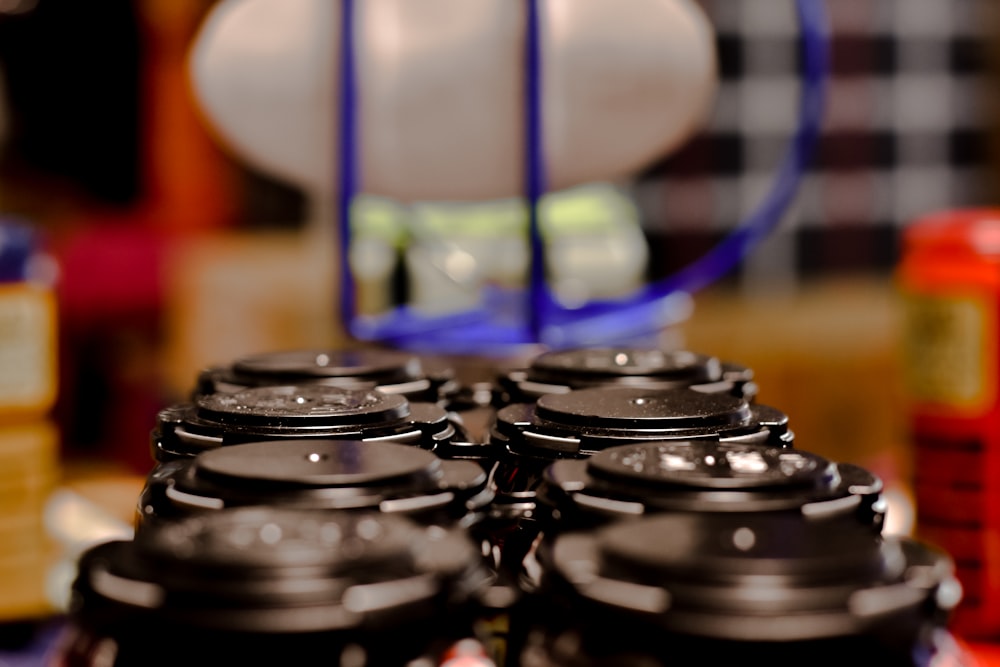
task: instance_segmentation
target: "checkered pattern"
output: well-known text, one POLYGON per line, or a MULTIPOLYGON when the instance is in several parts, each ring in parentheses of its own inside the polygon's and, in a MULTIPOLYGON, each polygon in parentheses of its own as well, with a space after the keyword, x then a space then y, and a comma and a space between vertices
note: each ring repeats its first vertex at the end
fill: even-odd
MULTIPOLYGON (((986 92, 1000 80, 990 72, 991 37, 1000 24, 995 0, 826 0, 831 42, 831 67, 822 137, 794 202, 778 227, 732 277, 770 282, 814 274, 891 269, 898 258, 898 232, 917 215, 942 208, 990 203, 992 125, 986 92)), ((799 84, 798 22, 792 0, 700 0, 717 30, 722 80, 714 112, 705 129, 681 151, 650 167, 634 184, 656 258, 657 274, 666 275, 695 258, 753 210, 768 190, 786 143, 797 123, 799 84)))

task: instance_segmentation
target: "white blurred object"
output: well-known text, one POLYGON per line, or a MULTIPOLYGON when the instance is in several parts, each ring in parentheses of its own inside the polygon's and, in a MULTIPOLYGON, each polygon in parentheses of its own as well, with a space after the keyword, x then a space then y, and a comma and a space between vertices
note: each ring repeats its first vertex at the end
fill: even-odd
MULTIPOLYGON (((355 3, 361 181, 363 191, 403 200, 484 200, 518 196, 523 192, 525 3, 506 0, 367 0, 355 3)), ((706 118, 717 87, 717 66, 712 26, 694 0, 542 0, 541 9, 543 133, 549 190, 629 175, 675 149, 699 129, 706 118)), ((196 96, 210 126, 227 146, 256 167, 327 199, 337 190, 340 3, 327 0, 221 0, 209 14, 193 44, 189 65, 196 96)))
POLYGON ((116 539, 131 539, 133 535, 133 527, 126 523, 103 507, 80 494, 66 488, 61 488, 54 491, 48 499, 44 512, 44 520, 47 534, 67 551, 78 553, 96 544, 116 539))
POLYGON ((900 485, 890 485, 884 490, 883 495, 888 506, 883 533, 887 535, 895 535, 912 536, 915 526, 916 515, 914 499, 910 490, 900 485))
POLYGON ((57 610, 67 610, 71 600, 71 587, 77 573, 77 560, 84 551, 94 545, 113 540, 131 540, 134 535, 134 528, 110 512, 107 508, 68 488, 58 488, 50 494, 43 511, 43 519, 47 535, 60 547, 60 558, 51 565, 47 572, 45 584, 45 595, 51 605, 57 610))

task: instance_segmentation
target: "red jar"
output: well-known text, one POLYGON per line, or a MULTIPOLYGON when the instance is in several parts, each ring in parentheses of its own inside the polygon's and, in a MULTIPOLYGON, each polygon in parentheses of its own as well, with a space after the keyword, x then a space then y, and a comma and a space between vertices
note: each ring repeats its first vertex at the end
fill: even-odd
POLYGON ((1000 287, 1000 208, 942 210, 913 221, 904 233, 901 259, 895 276, 903 305, 901 363, 910 441, 913 447, 918 537, 948 551, 954 559, 964 591, 963 601, 953 616, 953 628, 963 637, 1000 638, 1000 400, 998 394, 1000 287))

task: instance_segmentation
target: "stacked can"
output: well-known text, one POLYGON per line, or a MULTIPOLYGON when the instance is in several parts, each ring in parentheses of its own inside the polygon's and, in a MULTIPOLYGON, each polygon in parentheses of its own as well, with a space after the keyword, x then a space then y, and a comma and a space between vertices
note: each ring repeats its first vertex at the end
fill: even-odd
POLYGON ((228 509, 151 525, 131 539, 101 543, 82 554, 74 587, 70 623, 59 641, 55 664, 71 667, 151 667, 181 664, 209 667, 225 664, 273 665, 291 661, 294 665, 444 665, 458 653, 472 667, 493 666, 475 635, 479 596, 490 579, 474 545, 460 529, 421 525, 404 517, 369 511, 353 512, 281 508, 261 505, 228 509))
POLYGON ((161 409, 151 435, 151 453, 156 463, 138 500, 136 527, 216 509, 263 504, 274 506, 330 510, 366 509, 410 516, 425 524, 456 525, 474 531, 494 495, 488 476, 494 460, 479 443, 471 442, 444 405, 456 386, 448 366, 427 372, 421 357, 380 348, 274 351, 239 358, 231 363, 208 367, 199 373, 189 401, 161 409))
POLYGON ((953 620, 956 631, 967 637, 994 638, 1000 635, 1000 485, 996 480, 1000 465, 1000 398, 997 379, 1000 372, 1000 209, 968 209, 936 212, 913 221, 904 233, 902 255, 896 276, 903 303, 902 371, 915 471, 916 535, 949 551, 956 561, 958 577, 966 592, 953 620))
POLYGON ((886 506, 881 480, 860 466, 832 462, 797 447, 783 411, 758 403, 749 368, 687 351, 600 348, 544 353, 527 367, 499 375, 497 411, 489 436, 498 450, 496 515, 506 508, 511 531, 501 546, 505 573, 514 576, 525 595, 511 613, 509 666, 727 664, 748 656, 753 661, 787 664, 807 659, 821 665, 860 661, 904 666, 942 664, 962 656, 945 627, 961 594, 948 554, 922 542, 881 534, 886 506))
POLYGON ((516 611, 514 635, 521 666, 564 665, 595 667, 599 665, 800 664, 934 665, 958 657, 944 627, 961 592, 947 554, 905 537, 881 535, 885 508, 881 480, 862 467, 834 462, 804 450, 708 441, 642 442, 609 448, 585 460, 564 460, 551 465, 537 494, 543 538, 536 552, 537 586, 516 611))
POLYGON ((456 659, 477 665, 492 665, 490 618, 511 601, 508 592, 493 588, 496 576, 478 528, 494 495, 487 471, 493 465, 446 406, 455 384, 448 369, 438 364, 430 371, 421 358, 390 350, 368 349, 270 351, 201 370, 188 399, 160 410, 148 441, 153 463, 136 503, 135 539, 98 546, 82 555, 74 590, 74 608, 58 654, 67 665, 148 665, 183 661, 206 665, 232 659, 254 662, 304 649, 340 658, 342 664, 439 664, 456 659), (148 650, 162 632, 185 636, 178 653, 148 650), (192 641, 218 647, 190 654, 192 641), (234 585, 246 589, 234 597, 234 585))
POLYGON ((94 546, 81 559, 68 631, 61 645, 62 664, 78 667, 269 661, 313 653, 346 665, 499 665, 503 667, 724 664, 740 659, 773 663, 939 665, 954 657, 946 623, 962 595, 948 553, 913 539, 882 535, 885 507, 880 478, 857 466, 831 461, 799 448, 782 410, 758 403, 750 369, 691 352, 596 348, 544 353, 528 366, 497 374, 486 438, 468 440, 439 389, 453 384, 420 382, 419 367, 398 356, 413 373, 399 373, 329 351, 261 355, 202 372, 189 401, 161 411, 149 442, 155 463, 138 500, 135 539, 94 546))
POLYGON ((522 563, 537 538, 539 530, 535 515, 535 493, 547 468, 560 460, 585 459, 612 446, 641 441, 703 439, 791 448, 794 437, 785 414, 772 407, 750 402, 727 392, 717 393, 703 392, 691 387, 649 388, 612 385, 593 387, 543 395, 532 403, 515 403, 499 409, 490 432, 491 443, 498 452, 495 479, 498 492, 492 517, 502 558, 502 569, 515 579, 523 577, 522 563))

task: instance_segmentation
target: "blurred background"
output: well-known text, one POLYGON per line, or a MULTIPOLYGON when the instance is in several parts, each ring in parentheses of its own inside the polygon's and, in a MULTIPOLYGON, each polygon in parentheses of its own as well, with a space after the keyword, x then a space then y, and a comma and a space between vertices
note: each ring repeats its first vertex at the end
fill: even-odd
MULTIPOLYGON (((0 217, 30 226, 44 258, 31 275, 52 290, 54 317, 37 322, 39 339, 53 335, 53 398, 7 420, 19 429, 40 419, 45 433, 32 441, 45 484, 85 479, 91 468, 143 475, 149 470, 148 434, 158 408, 185 398, 197 369, 268 349, 342 345, 351 339, 338 310, 339 271, 333 206, 302 183, 264 169, 224 141, 200 108, 191 84, 189 58, 203 23, 221 0, 0 0, 0 217)), ((955 207, 994 205, 999 199, 995 52, 1000 43, 1000 20, 992 0, 832 0, 826 4, 830 29, 830 74, 821 136, 793 202, 773 232, 726 276, 692 296, 691 308, 663 331, 668 342, 750 366, 760 386, 759 400, 787 412, 801 448, 875 469, 906 495, 911 466, 899 385, 899 300, 892 275, 900 259, 902 231, 919 215, 955 207)), ((639 283, 669 276, 714 246, 755 207, 771 182, 797 120, 802 61, 794 3, 771 0, 698 0, 713 28, 719 83, 704 123, 682 146, 631 174, 567 196, 569 223, 549 239, 554 258, 564 252, 568 276, 612 265, 608 275, 639 283), (600 230, 594 245, 574 247, 574 219, 600 230)), ((359 306, 373 312, 409 297, 442 309, 469 296, 422 276, 420 254, 399 255, 400 229, 419 224, 446 236, 452 222, 478 216, 489 237, 484 250, 467 239, 463 252, 495 281, 524 268, 523 237, 502 256, 498 239, 524 234, 506 202, 463 202, 464 208, 412 205, 372 197, 358 212, 378 241, 356 249, 371 274, 358 276, 359 306)), ((265 34, 246 39, 273 49, 265 34)))

